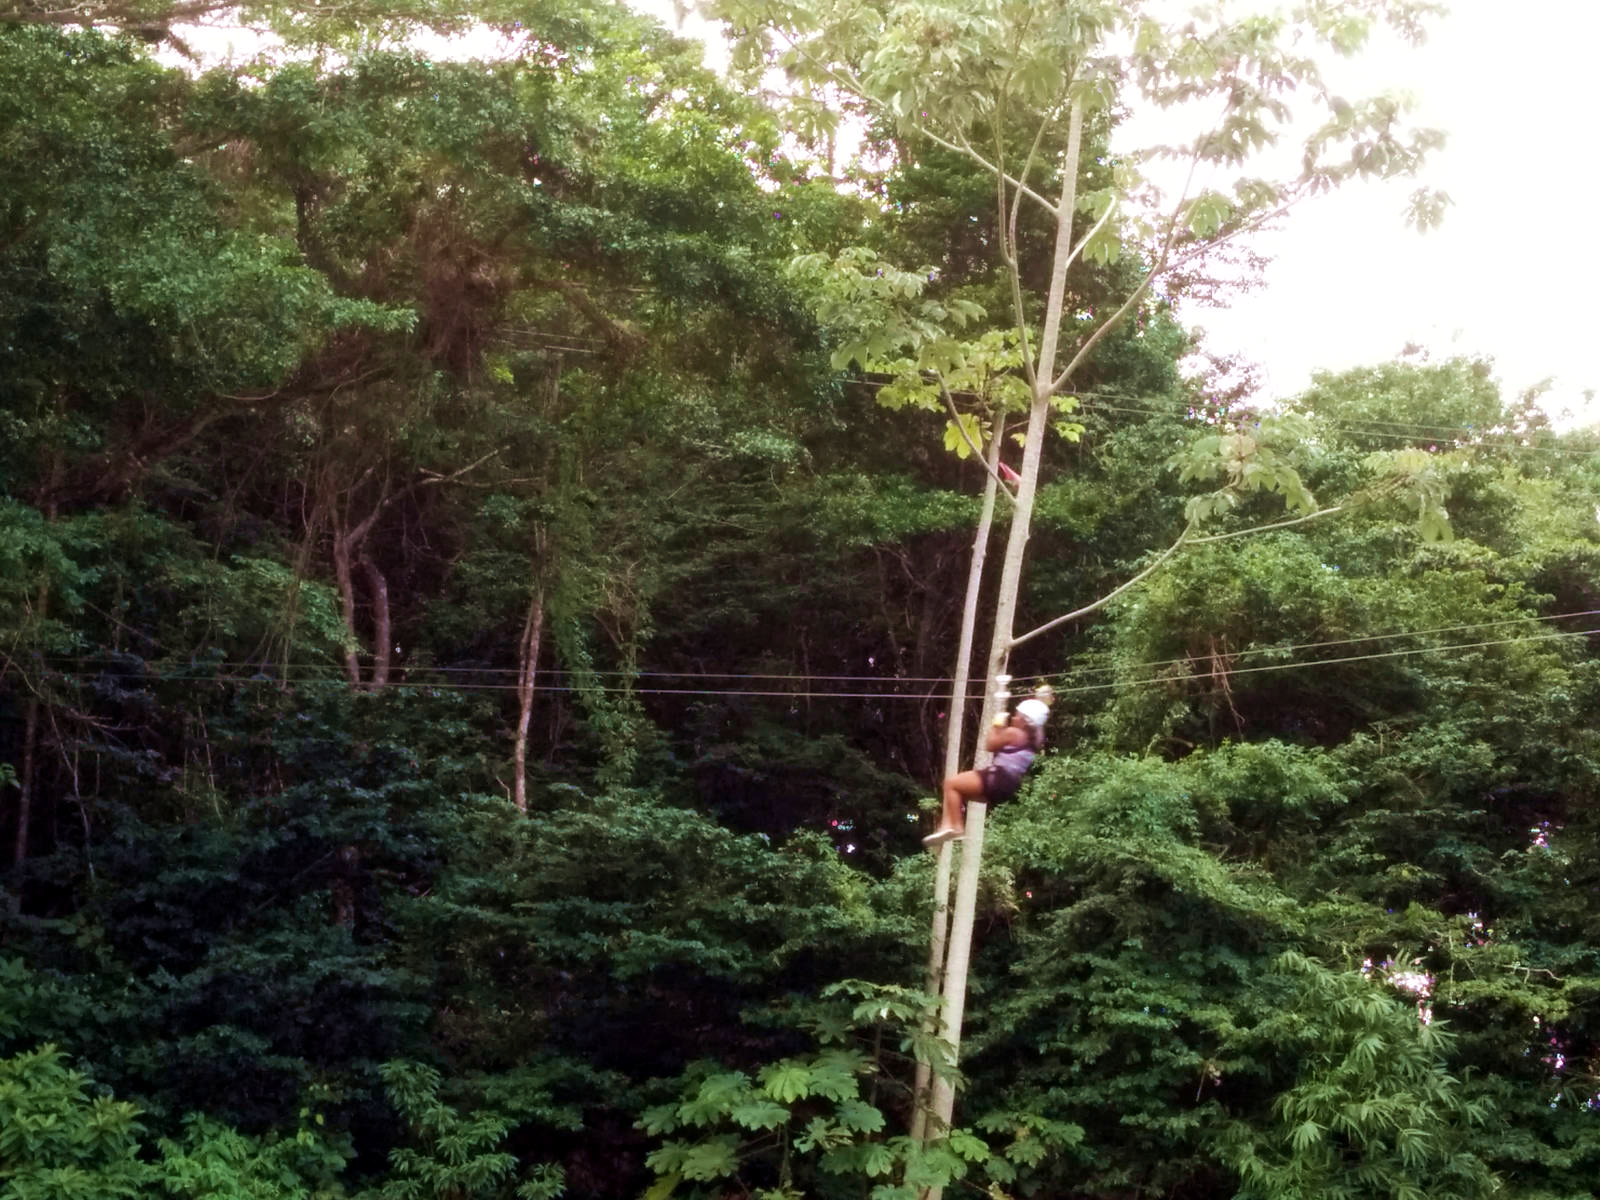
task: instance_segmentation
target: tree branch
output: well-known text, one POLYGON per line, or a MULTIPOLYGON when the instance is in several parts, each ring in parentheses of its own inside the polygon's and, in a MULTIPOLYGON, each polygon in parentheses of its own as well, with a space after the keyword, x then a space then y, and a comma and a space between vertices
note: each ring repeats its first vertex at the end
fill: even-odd
POLYGON ((1189 545, 1203 545, 1266 532, 1298 526, 1319 518, 1344 511, 1348 508, 1349 504, 1340 504, 1287 520, 1230 532, 1189 539, 1189 545))
MULTIPOLYGON (((1003 171, 996 171, 997 215, 1002 257, 1011 291, 1014 321, 1019 337, 1019 346, 1025 379, 1031 392, 1037 389, 1037 381, 1028 334, 1025 302, 1016 250, 1016 231, 1022 193, 1018 187, 1009 206, 1006 199, 1006 177, 1003 171)), ((1047 117, 1040 124, 1022 170, 1022 179, 1026 179, 1048 123, 1047 117)), ((997 161, 1001 157, 998 151, 1004 148, 996 131, 997 161)))
POLYGON ((1115 197, 1102 215, 1085 235, 1069 253, 1068 263, 1081 254, 1088 243, 1107 223, 1116 212, 1119 206, 1115 197))
POLYGON ((945 138, 923 125, 913 125, 914 131, 926 137, 938 145, 953 152, 967 157, 989 172, 1002 175, 1008 183, 1040 204, 1049 212, 1055 212, 1055 206, 1023 182, 1000 171, 998 167, 990 162, 963 140, 962 144, 958 144, 945 138))
POLYGON ((348 543, 355 548, 363 541, 382 512, 393 503, 410 495, 424 487, 453 482, 499 454, 503 448, 496 448, 456 471, 446 475, 423 468, 419 468, 422 478, 413 481, 396 491, 389 492, 386 479, 384 493, 372 510, 347 536, 348 543))
POLYGON ((327 353, 295 372, 294 379, 276 388, 240 394, 212 393, 207 399, 231 401, 231 405, 210 407, 157 430, 147 427, 122 447, 100 454, 74 468, 69 478, 54 481, 34 498, 41 507, 48 503, 68 504, 112 500, 128 492, 145 471, 183 448, 217 422, 245 412, 269 410, 312 396, 331 393, 391 373, 392 367, 375 367, 352 377, 344 372, 310 386, 302 382, 323 368, 334 353, 327 353))
POLYGON ((1050 391, 1052 395, 1059 391, 1098 343, 1124 319, 1150 289, 1155 279, 1167 269, 1172 247, 1176 239, 1179 218, 1191 187, 1198 159, 1191 160, 1191 167, 1178 203, 1169 221, 1166 237, 1156 260, 1141 282, 1110 318, 1093 331, 1051 384, 1050 391))
POLYGON ((1116 589, 1090 604, 1056 618, 1010 641, 1008 649, 1014 649, 1040 635, 1065 623, 1090 614, 1103 607, 1147 578, 1163 565, 1186 544, 1194 527, 1192 521, 1175 542, 1144 569, 1116 589))
POLYGON ((624 323, 609 316, 592 299, 585 288, 571 281, 531 279, 527 281, 529 286, 558 292, 596 328, 616 352, 628 356, 638 353, 647 345, 647 338, 624 323))
POLYGON ((1152 563, 1118 588, 1090 604, 1058 617, 1014 639, 1009 645, 1012 649, 1064 623, 1093 613, 1150 576, 1184 546, 1199 546, 1297 526, 1344 511, 1349 507, 1346 503, 1325 508, 1294 518, 1226 533, 1197 537, 1191 536, 1195 526, 1192 522, 1180 537, 1152 563))
MULTIPOLYGON (((1041 121, 1020 172, 1020 178, 1025 182, 1042 141, 1044 134, 1050 123, 1050 119, 1047 115, 1041 121)), ((1022 188, 1018 186, 1006 218, 1009 241, 1014 254, 1016 243, 1016 232, 1022 195, 1022 188)))
POLYGON ((945 384, 942 375, 938 375, 938 380, 941 396, 945 401, 953 422, 956 428, 976 459, 984 466, 985 470, 997 483, 999 491, 1015 505, 1016 497, 1006 486, 997 469, 990 466, 983 452, 972 439, 960 419, 960 415, 954 404, 953 397, 945 384))

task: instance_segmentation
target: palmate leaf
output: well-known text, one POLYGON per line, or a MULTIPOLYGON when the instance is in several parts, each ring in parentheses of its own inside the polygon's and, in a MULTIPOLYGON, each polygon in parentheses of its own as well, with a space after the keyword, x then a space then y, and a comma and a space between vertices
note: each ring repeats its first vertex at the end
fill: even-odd
POLYGON ((658 1136, 665 1133, 671 1133, 679 1127, 677 1112, 679 1106, 675 1104, 663 1104, 644 1109, 635 1125, 651 1136, 658 1136))
POLYGON ((846 1049, 832 1049, 819 1055, 812 1066, 812 1092, 838 1102, 850 1100, 858 1096, 857 1077, 874 1069, 871 1060, 858 1051, 846 1049))
POLYGON ((1086 428, 1082 423, 1065 421, 1052 422, 1052 429, 1067 442, 1078 443, 1086 428))
POLYGON ((905 1183, 917 1188, 944 1187, 954 1179, 965 1177, 968 1163, 953 1150, 947 1141, 933 1142, 920 1147, 909 1138, 894 1138, 890 1144, 899 1150, 905 1160, 905 1183))
POLYGON ((768 1099, 756 1096, 734 1105, 728 1113, 734 1122, 748 1129, 775 1129, 786 1123, 791 1115, 787 1108, 768 1099))
POLYGON ((1443 223, 1445 212, 1454 202, 1446 193, 1437 189, 1422 188, 1416 190, 1409 199, 1406 211, 1406 223, 1423 233, 1436 228, 1443 223))
POLYGON ((730 1135, 722 1135, 698 1144, 688 1149, 683 1158, 681 1171, 686 1180, 709 1181, 733 1174, 737 1168, 738 1139, 730 1135))
POLYGON ((1323 1131, 1321 1126, 1315 1120, 1305 1120, 1294 1129, 1291 1140, 1293 1148, 1297 1153, 1304 1152, 1321 1140, 1323 1131))
POLYGON ((919 994, 909 992, 894 994, 885 991, 857 1004, 852 1011, 852 1019, 858 1022, 888 1021, 911 1022, 919 1020, 927 1009, 926 999, 919 994))
POLYGON ((962 369, 966 363, 966 344, 948 336, 935 336, 920 347, 917 359, 919 367, 947 376, 962 369))
MULTIPOLYGON (((1025 408, 1031 399, 1032 393, 1024 380, 1016 375, 990 375, 987 395, 992 402, 1003 407, 1016 409, 1025 408)), ((1068 398, 1057 397, 1052 400, 1052 405, 1062 412, 1076 406, 1076 402, 1068 398)))
POLYGON ((852 1035, 855 1025, 842 1014, 829 1010, 823 1010, 814 1017, 811 1024, 811 1031, 819 1043, 826 1045, 835 1045, 847 1042, 852 1035))
POLYGON ((985 1171, 989 1178, 999 1184, 1008 1184, 1015 1181, 1018 1174, 1015 1167, 1005 1158, 998 1156, 992 1156, 985 1164, 985 1171))
POLYGON ((964 460, 971 456, 973 445, 982 446, 982 433, 980 424, 972 414, 961 414, 959 427, 955 420, 947 421, 943 440, 946 450, 954 452, 959 458, 964 460))
POLYGON ((738 1139, 731 1135, 720 1135, 699 1143, 676 1141, 667 1142, 647 1156, 646 1165, 665 1178, 680 1178, 698 1181, 709 1181, 733 1173, 737 1168, 738 1139))
POLYGON ((1113 220, 1095 229, 1081 253, 1085 261, 1104 265, 1115 262, 1120 254, 1122 243, 1121 234, 1117 227, 1117 222, 1113 220))
POLYGON ((966 1129, 956 1129, 951 1131, 949 1138, 949 1146, 956 1154, 970 1162, 983 1162, 989 1159, 991 1155, 990 1149, 984 1141, 966 1129))
POLYGON ((802 1153, 848 1145, 851 1139, 850 1132, 841 1127, 830 1123, 824 1118, 819 1116, 812 1119, 805 1129, 794 1141, 795 1148, 802 1153))
POLYGON ((677 1115, 683 1122, 703 1127, 714 1124, 725 1116, 732 1106, 753 1094, 748 1077, 737 1071, 710 1076, 702 1083, 695 1096, 681 1103, 677 1109, 677 1115))
MULTIPOLYGON (((519 1200, 559 1200, 565 1191, 566 1181, 564 1169, 558 1164, 545 1163, 535 1165, 530 1173, 530 1178, 520 1185, 515 1193, 519 1200)), ((662 1182, 657 1180, 657 1185, 653 1185, 651 1191, 662 1182)))
POLYGON ((1006 1157, 1012 1161, 1028 1166, 1037 1166, 1047 1156, 1049 1149, 1041 1139, 1020 1135, 1005 1151, 1006 1157))
POLYGON ((855 1132, 872 1133, 881 1131, 885 1125, 885 1119, 881 1111, 871 1105, 859 1100, 847 1100, 840 1103, 836 1111, 836 1117, 842 1126, 855 1132))
POLYGON ((913 370, 901 373, 892 381, 879 389, 876 398, 879 405, 887 409, 896 410, 913 407, 931 410, 941 407, 940 394, 936 384, 923 378, 913 370))
POLYGON ((760 1074, 762 1086, 768 1095, 784 1104, 805 1098, 811 1094, 812 1073, 805 1065, 792 1059, 786 1059, 778 1063, 770 1064, 763 1068, 760 1074))
POLYGON ((893 1170, 895 1163, 895 1155, 889 1147, 882 1143, 874 1143, 867 1147, 862 1164, 862 1171, 870 1177, 877 1177, 889 1174, 893 1170))

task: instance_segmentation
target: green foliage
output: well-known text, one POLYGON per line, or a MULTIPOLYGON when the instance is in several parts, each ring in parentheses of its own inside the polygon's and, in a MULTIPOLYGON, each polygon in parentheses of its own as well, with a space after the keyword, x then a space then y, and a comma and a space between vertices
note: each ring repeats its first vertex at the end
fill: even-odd
MULTIPOLYGON (((950 355, 954 345, 947 336, 947 326, 959 327, 983 314, 977 306, 965 301, 940 302, 923 296, 927 286, 937 275, 936 270, 905 271, 885 262, 871 249, 857 247, 843 250, 831 261, 816 252, 797 258, 790 266, 791 277, 814 295, 820 321, 842 342, 832 355, 834 367, 844 367, 854 361, 869 369, 909 348, 921 355, 950 355)), ((904 398, 890 401, 892 407, 905 403, 904 398)), ((932 368, 933 362, 924 357, 918 360, 932 368)))
MULTIPOLYGON (((894 1064, 908 1062, 905 1052, 927 1040, 922 1028, 930 1007, 929 998, 903 989, 846 981, 825 990, 826 1001, 811 1012, 808 1023, 823 1046, 813 1052, 768 1063, 754 1073, 720 1070, 712 1062, 693 1065, 681 1081, 678 1099, 645 1109, 638 1124, 649 1136, 666 1139, 647 1159, 665 1193, 685 1183, 775 1181, 780 1194, 828 1191, 853 1176, 875 1185, 874 1194, 898 1196, 965 1178, 975 1167, 986 1166, 991 1179, 1009 1179, 1007 1159, 997 1159, 983 1140, 967 1129, 954 1129, 928 1146, 892 1132, 884 1099, 904 1094, 905 1083, 895 1078, 894 1064), (858 998, 853 1005, 839 1002, 847 994, 858 998), (900 1052, 886 1052, 886 1041, 900 1052)), ((949 1047, 930 1057, 948 1071, 949 1047)), ((1046 1133, 1039 1144, 1053 1144, 1046 1133)))
POLYGON ((34 1051, 0 1060, 0 1179, 5 1181, 6 1193, 22 1200, 90 1200, 94 1197, 137 1197, 157 1176, 153 1168, 138 1157, 141 1130, 136 1105, 88 1094, 86 1077, 68 1067, 59 1048, 47 1044, 34 1051))
POLYGON ((362 326, 396 329, 407 318, 362 301, 337 298, 324 277, 301 262, 292 242, 233 229, 220 219, 209 183, 173 146, 172 125, 183 103, 182 75, 159 68, 130 44, 92 32, 73 33, 9 24, 0 35, 0 124, 9 132, 0 223, 6 247, 0 258, 0 327, 6 328, 7 396, 52 409, 59 388, 78 393, 86 408, 152 386, 163 376, 190 405, 198 392, 236 392, 275 385, 335 329, 362 326))
MULTIPOLYGON (((1236 176, 1173 209, 1170 252, 1182 260, 1299 197, 1362 174, 1405 174, 1431 143, 1390 99, 1335 105, 1292 38, 1353 52, 1385 18, 1414 33, 1415 5, 1348 6, 1167 28, 1140 4, 858 7, 847 13, 729 3, 741 66, 833 73, 770 108, 707 73, 686 43, 606 5, 260 12, 314 51, 195 75, 157 67, 140 41, 44 27, 34 6, 0 28, 0 830, 0 1188, 9 1196, 414 1196, 853 1195, 906 1200, 930 1185, 1083 1197, 1588 1195, 1599 1156, 1600 960, 1596 953, 1600 679, 1588 631, 1600 560, 1594 435, 1555 432, 1530 400, 1504 405, 1484 364, 1402 362, 1324 377, 1282 414, 1258 417, 1178 372, 1190 343, 1164 300, 1136 299, 1120 328, 1098 336, 1162 253, 1132 162, 1102 153, 1130 91, 1223 112, 1188 148, 1236 176), (1024 607, 1043 620, 1109 591, 1189 529, 1182 551, 1106 611, 1016 650, 1014 670, 1062 677, 1052 746, 1021 798, 995 811, 960 1071, 962 1119, 925 1147, 904 1136, 915 1060, 957 1078, 920 990, 930 857, 917 851, 980 477, 969 453, 1024 402, 1060 227, 1081 246, 1059 332, 1092 350, 1048 414, 1024 607), (838 86, 853 87, 885 167, 846 192, 794 141, 839 130, 838 86), (478 64, 380 48, 417 23, 459 28, 523 21, 522 53, 478 64), (1078 101, 1086 114, 1074 212, 998 206, 986 155, 1055 196, 1067 137, 1052 121, 1078 101), (1292 94, 1325 111, 1300 178, 1253 179, 1245 161, 1273 136, 1292 94), (528 813, 505 800, 529 601, 545 616, 527 724, 528 813), (1109 46, 1131 47, 1128 71, 1099 73, 1109 46)), ((110 0, 92 14, 155 38, 159 8, 110 0)))
POLYGON ((158 1139, 149 1155, 142 1141, 145 1129, 138 1106, 103 1094, 90 1097, 88 1077, 68 1067, 59 1048, 48 1045, 0 1061, 0 1180, 16 1200, 70 1200, 76 1198, 162 1195, 189 1200, 236 1197, 252 1200, 320 1200, 345 1194, 334 1178, 349 1158, 347 1149, 323 1135, 321 1114, 291 1138, 253 1139, 198 1113, 184 1118, 182 1137, 158 1139))
POLYGON ((46 652, 67 649, 72 643, 71 626, 58 617, 51 617, 51 599, 56 609, 69 614, 82 605, 82 591, 97 572, 78 565, 70 551, 72 532, 53 527, 34 509, 0 497, 0 644, 9 654, 19 648, 46 652))
POLYGON ((1220 1156, 1240 1174, 1241 1196, 1264 1200, 1287 1195, 1431 1197, 1497 1195, 1501 1186, 1477 1152, 1477 1130, 1490 1122, 1492 1110, 1487 1101, 1468 1099, 1460 1083, 1442 1069, 1451 1039, 1436 1023, 1418 1020, 1416 1010, 1354 972, 1334 972, 1292 953, 1274 965, 1299 988, 1280 1019, 1265 1022, 1251 1034, 1300 1064, 1299 1079, 1274 1102, 1275 1127, 1264 1135, 1233 1122, 1219 1139, 1220 1156))
POLYGON ((1420 448, 1466 445, 1490 439, 1507 428, 1507 412, 1486 362, 1454 359, 1439 364, 1391 363, 1336 374, 1318 373, 1311 387, 1294 401, 1294 408, 1334 431, 1339 440, 1365 450, 1391 450, 1407 445, 1420 448))
POLYGON ((253 1200, 317 1200, 345 1195, 337 1179, 350 1157, 348 1139, 326 1137, 322 1114, 301 1109, 302 1126, 291 1136, 252 1138, 202 1115, 192 1114, 184 1119, 182 1138, 159 1140, 161 1157, 158 1168, 167 1194, 187 1200, 222 1200, 226 1197, 243 1197, 253 1200))
POLYGON ((1263 418, 1249 430, 1229 428, 1227 432, 1199 437, 1167 463, 1179 472, 1179 482, 1222 480, 1222 486, 1215 492, 1189 500, 1186 515, 1196 525, 1238 506, 1243 498, 1257 492, 1274 492, 1282 495, 1290 510, 1309 514, 1317 504, 1302 482, 1288 453, 1306 439, 1309 428, 1305 421, 1291 415, 1263 418))
MULTIPOLYGON (((408 1127, 416 1146, 396 1148, 389 1153, 394 1174, 380 1188, 361 1194, 375 1200, 410 1200, 422 1197, 472 1198, 507 1195, 512 1177, 520 1170, 515 1156, 500 1149, 511 1123, 504 1116, 482 1111, 464 1116, 438 1099, 441 1077, 437 1071, 411 1062, 393 1061, 380 1068, 389 1096, 408 1127)), ((527 1200, 553 1200, 564 1192, 560 1166, 545 1164, 535 1169, 528 1181, 517 1187, 514 1194, 527 1200)))

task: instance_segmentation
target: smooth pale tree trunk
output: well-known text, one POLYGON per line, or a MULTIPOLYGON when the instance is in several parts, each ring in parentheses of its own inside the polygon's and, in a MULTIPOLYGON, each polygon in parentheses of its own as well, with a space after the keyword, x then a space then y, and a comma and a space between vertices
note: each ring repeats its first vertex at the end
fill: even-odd
MULTIPOLYGON (((1072 221, 1076 203, 1076 177, 1081 150, 1082 102, 1074 102, 1069 118, 1068 145, 1062 167, 1062 191, 1056 214, 1057 227, 1054 260, 1039 348, 1016 503, 1002 566, 996 605, 996 613, 987 668, 989 679, 1005 671, 1013 637, 1015 615, 1042 454, 1054 389, 1053 382, 1065 301, 1066 275, 1072 251, 1072 221)), ((987 695, 982 719, 987 723, 994 715, 993 695, 987 695)))
MULTIPOLYGON (((933 916, 925 990, 930 995, 941 995, 950 911, 950 884, 955 843, 947 842, 940 849, 935 870, 933 916)), ((940 1134, 931 1118, 934 1110, 933 1076, 931 1064, 919 1057, 916 1068, 913 1094, 914 1106, 910 1135, 915 1141, 923 1142, 940 1134)), ((941 1015, 936 1009, 924 1026, 925 1032, 937 1032, 941 1015)))
MULTIPOLYGON (((973 546, 946 727, 944 778, 958 773, 971 659, 987 547, 991 532, 998 488, 997 473, 1005 423, 1005 413, 996 414, 986 457, 989 470, 978 527, 973 546)), ((925 992, 938 996, 942 990, 949 921, 949 894, 955 843, 947 842, 940 848, 936 871, 930 947, 925 977, 925 992)), ((930 1063, 918 1060, 914 1086, 914 1114, 910 1133, 913 1140, 922 1141, 929 1137, 928 1118, 932 1099, 930 1063)), ((937 1031, 937 1014, 930 1018, 929 1032, 937 1031)))
MULTIPOLYGON (((997 709, 993 678, 1005 672, 1012 641, 1014 620, 1050 408, 1064 306, 1066 277, 1073 250, 1072 230, 1084 111, 1081 101, 1074 101, 1069 115, 1068 144, 1060 165, 1062 188, 1056 211, 1056 238, 1052 270, 1033 381, 1023 461, 998 589, 980 730, 989 727, 997 709)), ((941 1031, 958 1061, 986 813, 983 802, 968 803, 965 840, 946 957, 941 1012, 941 1031)), ((948 1079, 935 1079, 933 1089, 933 1112, 928 1122, 933 1130, 948 1130, 954 1121, 954 1086, 948 1079)), ((975 756, 975 767, 986 766, 991 756, 980 746, 975 756)), ((927 1191, 927 1200, 941 1200, 942 1188, 927 1191)))
POLYGON ((527 741, 533 703, 534 686, 545 612, 543 581, 535 585, 519 646, 519 666, 518 689, 519 713, 514 745, 513 777, 513 801, 520 812, 527 813, 526 766, 527 741))

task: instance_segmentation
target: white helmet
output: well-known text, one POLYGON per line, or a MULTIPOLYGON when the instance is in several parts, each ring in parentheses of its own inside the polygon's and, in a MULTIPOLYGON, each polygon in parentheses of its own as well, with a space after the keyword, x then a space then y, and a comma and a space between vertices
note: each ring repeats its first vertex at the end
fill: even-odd
POLYGON ((1042 727, 1048 719, 1050 712, 1050 707, 1040 700, 1030 698, 1022 701, 1017 705, 1016 712, 1035 727, 1042 727))

